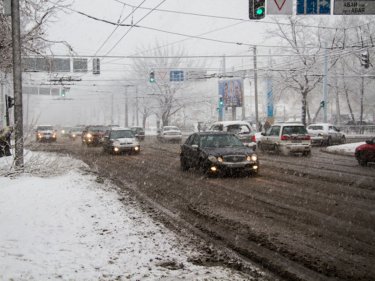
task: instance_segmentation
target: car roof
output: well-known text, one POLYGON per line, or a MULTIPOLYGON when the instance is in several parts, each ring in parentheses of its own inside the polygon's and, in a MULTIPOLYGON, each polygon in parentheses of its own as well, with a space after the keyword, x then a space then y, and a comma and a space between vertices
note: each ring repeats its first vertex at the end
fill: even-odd
POLYGON ((113 127, 109 129, 112 131, 120 131, 127 130, 131 131, 131 129, 126 127, 113 127))
POLYGON ((234 135, 234 134, 230 132, 218 131, 208 131, 204 132, 199 132, 193 133, 201 136, 214 135, 234 135))
POLYGON ((275 125, 280 126, 305 126, 301 123, 276 123, 271 126, 277 126, 275 125))
POLYGON ((329 123, 314 123, 307 126, 323 126, 328 125, 329 126, 333 126, 333 124, 329 123))
POLYGON ((212 125, 210 126, 217 125, 221 125, 226 126, 239 124, 237 125, 246 125, 250 126, 249 122, 245 121, 238 120, 235 120, 231 121, 219 121, 212 123, 212 125))

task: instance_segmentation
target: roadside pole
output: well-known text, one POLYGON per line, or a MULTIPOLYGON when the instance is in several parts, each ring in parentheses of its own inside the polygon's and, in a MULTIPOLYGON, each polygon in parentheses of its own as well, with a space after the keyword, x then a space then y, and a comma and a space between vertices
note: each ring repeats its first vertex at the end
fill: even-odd
POLYGON ((19 0, 12 0, 11 3, 12 32, 13 54, 13 76, 14 98, 14 116, 15 124, 14 128, 15 136, 15 163, 16 169, 23 170, 24 166, 23 151, 23 119, 22 96, 22 81, 21 58, 21 51, 20 28, 20 21, 19 0))
POLYGON ((258 129, 259 124, 258 107, 258 96, 257 79, 257 50, 255 45, 253 48, 253 53, 254 71, 254 88, 255 106, 255 116, 257 127, 258 129))
POLYGON ((328 99, 328 75, 328 65, 327 48, 327 44, 325 44, 324 59, 324 68, 323 87, 323 99, 324 103, 323 110, 324 115, 323 116, 324 123, 327 123, 328 118, 327 117, 328 99))

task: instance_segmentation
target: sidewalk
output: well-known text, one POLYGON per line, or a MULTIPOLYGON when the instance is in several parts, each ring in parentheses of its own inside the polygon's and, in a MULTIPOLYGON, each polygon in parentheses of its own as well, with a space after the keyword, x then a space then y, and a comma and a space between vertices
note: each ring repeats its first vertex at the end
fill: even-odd
POLYGON ((221 264, 203 265, 207 256, 192 244, 193 238, 179 237, 174 233, 151 219, 130 196, 116 194, 116 187, 92 174, 86 165, 72 158, 53 154, 29 152, 25 157, 25 173, 14 177, 6 176, 12 164, 12 157, 0 157, 0 280, 216 280, 250 280, 239 273, 226 268, 221 264), (200 262, 203 266, 196 265, 193 261, 200 262))

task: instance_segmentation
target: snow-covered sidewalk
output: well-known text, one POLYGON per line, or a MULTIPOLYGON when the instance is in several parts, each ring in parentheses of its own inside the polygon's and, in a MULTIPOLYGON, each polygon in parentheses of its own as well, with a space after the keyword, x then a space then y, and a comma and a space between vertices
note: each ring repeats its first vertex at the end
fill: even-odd
POLYGON ((0 280, 183 280, 248 280, 242 274, 220 266, 212 267, 194 265, 189 258, 197 257, 201 254, 185 239, 178 237, 172 232, 154 221, 142 211, 139 205, 127 196, 121 197, 108 182, 97 182, 95 176, 84 172, 85 166, 82 162, 66 157, 49 154, 32 152, 26 156, 26 174, 12 178, 3 175, 12 163, 12 157, 0 158, 0 234, 0 280))

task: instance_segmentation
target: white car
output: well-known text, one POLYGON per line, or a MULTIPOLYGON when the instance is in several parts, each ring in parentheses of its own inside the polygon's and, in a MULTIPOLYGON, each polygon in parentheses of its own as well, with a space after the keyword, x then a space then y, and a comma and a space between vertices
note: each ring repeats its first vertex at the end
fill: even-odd
POLYGON ((307 128, 307 130, 310 136, 311 136, 312 144, 323 145, 341 144, 346 143, 346 138, 344 133, 343 133, 333 125, 328 123, 318 123, 316 124, 310 124, 307 128))
POLYGON ((158 132, 157 139, 162 142, 174 142, 181 143, 182 139, 182 135, 181 131, 178 127, 174 126, 165 126, 159 131, 158 132))
POLYGON ((256 142, 255 131, 248 122, 244 121, 220 121, 213 123, 210 128, 209 131, 220 131, 232 133, 236 135, 241 141, 243 143, 248 147, 252 147, 255 152, 256 146, 256 142))
POLYGON ((271 151, 285 155, 296 153, 301 153, 306 156, 311 155, 311 138, 303 124, 291 123, 281 123, 279 124, 274 124, 268 129, 266 133, 262 133, 262 137, 260 141, 258 141, 258 146, 261 151, 271 151))

